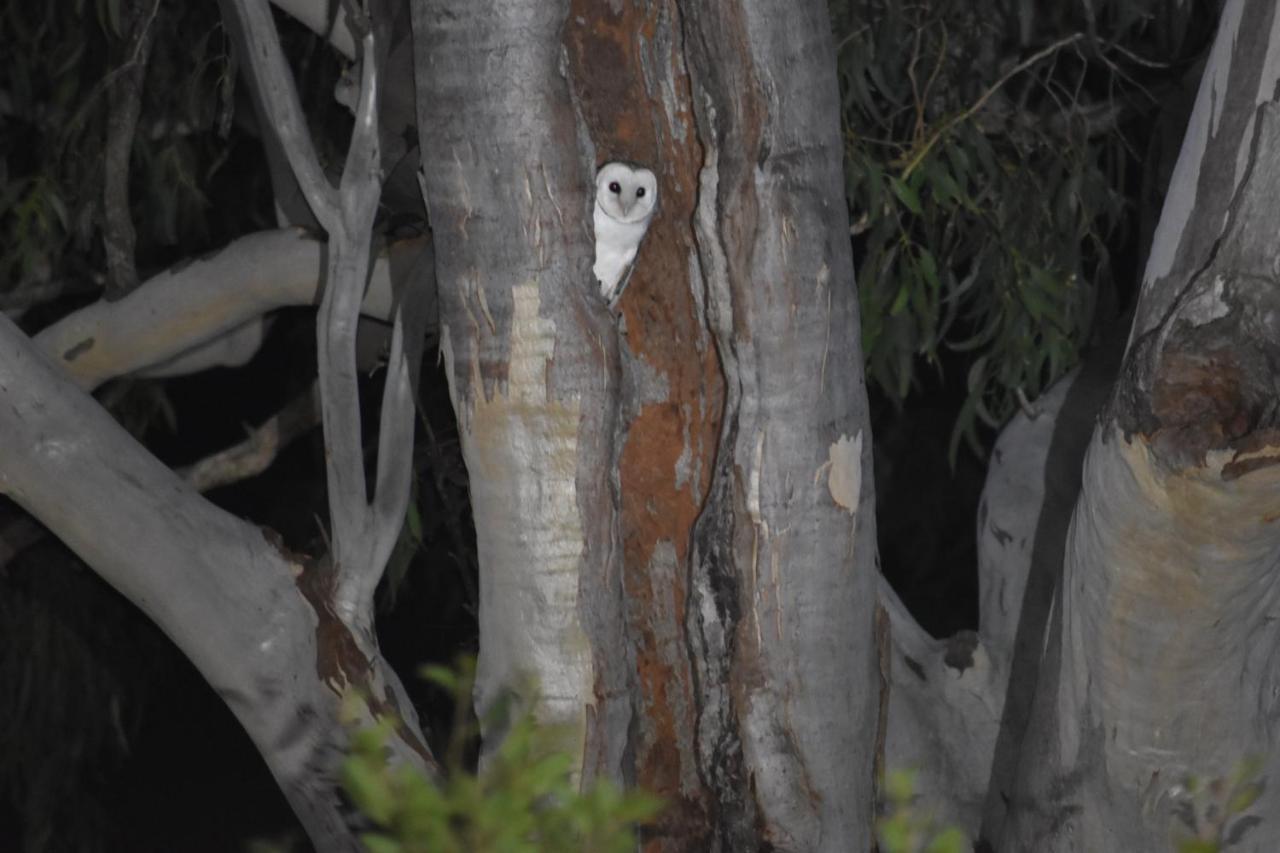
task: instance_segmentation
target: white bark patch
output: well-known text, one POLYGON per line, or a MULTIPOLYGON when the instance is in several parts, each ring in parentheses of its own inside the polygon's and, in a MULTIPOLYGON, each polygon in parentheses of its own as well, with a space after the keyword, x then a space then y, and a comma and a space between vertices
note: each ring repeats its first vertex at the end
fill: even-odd
POLYGON ((862 432, 852 437, 844 435, 829 447, 829 459, 825 466, 828 474, 828 487, 834 502, 852 516, 856 514, 860 499, 861 483, 862 432))
POLYGON ((1218 275, 1214 280, 1210 289, 1195 296, 1187 301, 1178 312, 1180 318, 1196 326, 1204 325, 1214 320, 1227 316, 1232 308, 1224 301, 1224 276, 1218 275))
MULTIPOLYGON (((579 572, 583 550, 583 536, 576 492, 577 452, 580 400, 549 398, 546 373, 555 349, 555 323, 539 315, 540 297, 536 283, 514 287, 508 381, 489 396, 483 393, 477 358, 471 357, 471 395, 462 444, 469 475, 480 568, 480 633, 484 639, 477 676, 477 703, 481 714, 504 688, 519 688, 524 678, 533 677, 539 690, 538 719, 565 727, 564 748, 580 754, 588 705, 592 704, 593 671, 589 645, 578 615, 579 572)), ((454 355, 448 328, 442 328, 441 343, 452 383, 454 355)))

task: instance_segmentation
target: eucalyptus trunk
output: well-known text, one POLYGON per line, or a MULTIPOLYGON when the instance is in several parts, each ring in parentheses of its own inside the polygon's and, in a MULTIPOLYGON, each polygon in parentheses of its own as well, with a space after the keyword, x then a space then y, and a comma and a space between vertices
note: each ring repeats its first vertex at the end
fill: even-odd
POLYGON ((431 0, 413 5, 423 172, 437 255, 442 345, 470 479, 481 570, 479 708, 530 676, 537 682, 540 718, 561 725, 583 778, 607 776, 661 793, 669 806, 645 840, 651 850, 852 850, 870 846, 878 698, 874 617, 875 582, 870 451, 841 161, 834 51, 825 3, 748 0, 727 3, 431 0), (618 305, 606 306, 592 277, 594 171, 616 159, 641 164, 659 176, 659 206, 618 305))
POLYGON ((1069 530, 1054 607, 1044 612, 1043 655, 1025 720, 1006 714, 1006 729, 1026 725, 1017 753, 998 757, 988 798, 986 831, 1000 851, 1170 851, 1179 840, 1195 837, 1236 845, 1230 849, 1270 851, 1280 846, 1280 789, 1250 787, 1280 770, 1274 659, 1280 634, 1272 612, 1280 595, 1275 568, 1280 551, 1280 469, 1276 469, 1280 351, 1275 200, 1280 192, 1280 106, 1277 101, 1279 19, 1273 2, 1245 0, 1227 4, 1157 231, 1130 342, 1116 386, 1098 421, 1084 462, 1081 495, 1069 530), (1192 784, 1192 778, 1238 780, 1244 797, 1192 784))

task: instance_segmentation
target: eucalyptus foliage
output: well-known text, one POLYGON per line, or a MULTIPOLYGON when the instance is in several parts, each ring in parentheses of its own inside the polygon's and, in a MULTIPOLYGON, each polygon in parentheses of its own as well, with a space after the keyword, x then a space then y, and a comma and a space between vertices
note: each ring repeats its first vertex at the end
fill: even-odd
POLYGON ((1133 210, 1125 201, 1135 152, 1122 132, 1128 122, 1154 111, 1154 97, 1143 82, 1181 74, 1182 66, 1156 62, 1180 54, 1194 4, 1188 0, 1106 0, 1077 4, 1013 2, 975 4, 958 0, 833 0, 846 150, 846 178, 856 252, 867 376, 889 399, 901 403, 916 385, 921 365, 937 370, 958 363, 966 370, 967 393, 957 416, 951 451, 963 436, 977 449, 977 424, 997 426, 1076 362, 1091 333, 1100 294, 1113 301, 1112 246, 1123 242, 1133 210))
MULTIPOLYGON (((0 42, 6 46, 0 59, 0 308, 24 308, 67 293, 96 293, 105 281, 102 243, 105 141, 111 100, 107 89, 136 63, 128 11, 132 7, 153 36, 129 168, 131 217, 138 233, 137 268, 152 271, 271 222, 267 174, 253 130, 252 111, 244 100, 237 107, 236 69, 216 4, 145 0, 51 0, 41 3, 7 3, 0 12, 0 42), (253 159, 253 169, 235 169, 234 158, 242 150, 253 159)), ((305 92, 321 117, 339 112, 330 95, 338 64, 323 52, 329 65, 305 92)), ((317 40, 293 28, 292 53, 306 71, 317 40)))

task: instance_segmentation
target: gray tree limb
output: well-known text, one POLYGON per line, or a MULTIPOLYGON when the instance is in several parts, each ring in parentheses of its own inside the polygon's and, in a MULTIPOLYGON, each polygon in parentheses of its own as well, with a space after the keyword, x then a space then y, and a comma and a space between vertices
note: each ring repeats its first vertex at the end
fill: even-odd
MULTIPOLYGON (((253 353, 263 315, 282 307, 314 304, 318 301, 326 245, 298 228, 246 235, 216 252, 155 275, 122 300, 111 302, 102 300, 75 311, 35 335, 37 345, 60 363, 82 388, 91 389, 112 378, 153 368, 157 375, 174 375, 223 364, 235 364, 253 353)), ((393 318, 394 292, 408 286, 407 273, 412 270, 428 317, 434 310, 433 255, 429 242, 424 239, 393 243, 375 262, 361 308, 363 315, 390 323, 393 318)))
POLYGON ((273 4, 317 34, 327 39, 347 59, 356 59, 356 47, 355 40, 347 24, 347 14, 341 3, 324 0, 272 0, 273 4))
MULTIPOLYGON (((328 277, 317 325, 319 373, 326 444, 335 602, 340 618, 371 639, 372 595, 401 525, 409 490, 390 461, 380 461, 374 499, 371 504, 366 492, 355 357, 355 336, 361 298, 367 278, 372 227, 381 184, 378 126, 381 51, 368 20, 360 24, 361 83, 352 136, 338 188, 330 186, 320 169, 265 0, 230 0, 246 34, 251 72, 272 125, 276 128, 293 171, 317 219, 329 235, 328 277)), ((386 398, 381 449, 402 459, 409 448, 389 446, 388 441, 412 439, 413 401, 397 390, 386 398)), ((413 370, 395 364, 405 358, 403 329, 393 339, 389 380, 402 383, 413 370)))
POLYGON ((223 698, 254 741, 310 835, 326 850, 357 849, 344 821, 332 779, 346 738, 338 718, 340 685, 326 682, 325 651, 317 647, 317 613, 296 586, 303 567, 287 559, 259 530, 212 505, 148 453, 5 318, 0 318, 0 432, 0 490, 37 518, 115 588, 132 601, 168 635, 223 698))
POLYGON ((153 25, 160 0, 125 0, 123 15, 128 32, 127 55, 122 66, 113 73, 107 86, 109 107, 104 148, 103 189, 103 215, 102 222, 107 273, 106 291, 108 298, 117 299, 137 286, 138 280, 134 257, 136 236, 129 199, 129 181, 133 143, 142 105, 143 90, 154 33, 153 25))

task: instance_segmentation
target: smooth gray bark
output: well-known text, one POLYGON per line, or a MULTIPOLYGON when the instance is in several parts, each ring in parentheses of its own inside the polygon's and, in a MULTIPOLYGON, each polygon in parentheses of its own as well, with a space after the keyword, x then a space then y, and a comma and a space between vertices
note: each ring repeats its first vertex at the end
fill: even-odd
MULTIPOLYGON (((101 300, 69 314, 36 334, 35 343, 59 362, 81 387, 90 391, 110 379, 137 372, 168 376, 247 361, 258 348, 268 313, 283 307, 318 304, 324 264, 324 244, 297 228, 246 235, 212 254, 155 275, 123 299, 112 302, 101 300)), ((364 316, 391 323, 395 297, 412 279, 428 300, 434 299, 429 241, 412 240, 394 244, 375 261, 361 310, 364 316)))
POLYGON ((569 725, 584 776, 603 773, 672 787, 679 815, 650 836, 655 849, 862 850, 870 844, 877 687, 872 617, 875 598, 870 456, 841 165, 833 44, 823 3, 658 4, 441 0, 414 5, 423 167, 438 259, 442 339, 471 482, 481 569, 480 706, 524 672, 540 679, 544 718, 569 725), (635 159, 660 175, 660 207, 615 315, 608 313, 590 276, 594 169, 611 159, 635 159))
POLYGON ((869 454, 837 123, 835 65, 823 3, 615 4, 442 1, 414 5, 423 166, 438 261, 443 341, 474 501, 481 575, 480 707, 522 672, 539 676, 544 717, 573 726, 583 774, 648 775, 661 743, 672 762, 691 761, 682 820, 652 839, 659 849, 862 849, 870 843, 877 686, 873 633, 874 553, 869 454), (595 167, 620 157, 651 165, 659 176, 659 210, 616 316, 608 313, 590 277, 590 215, 595 167), (667 599, 634 579, 648 567, 667 577, 680 620, 670 621, 667 599), (701 352, 716 353, 729 396, 700 384, 701 352), (662 324, 693 370, 683 373, 649 341, 662 324), (708 423, 719 454, 708 480, 699 436, 708 423), (683 472, 695 506, 663 479, 670 464, 683 472), (678 428, 665 439, 654 417, 660 402, 678 428), (627 489, 649 489, 648 518, 627 489), (696 725, 675 730, 688 707, 696 725), (640 462, 659 467, 643 483, 640 462))
POLYGON ((698 130, 705 152, 695 229, 706 287, 706 310, 727 378, 724 422, 711 496, 699 522, 690 618, 697 622, 695 656, 706 706, 699 726, 705 775, 718 781, 720 803, 727 812, 723 849, 745 849, 766 843, 793 850, 860 850, 871 842, 872 763, 878 688, 872 617, 875 598, 875 536, 870 446, 842 172, 834 53, 825 3, 759 2, 690 5, 684 8, 698 130), (736 774, 754 780, 750 797, 728 782, 736 774))
POLYGON ((553 2, 451 0, 413 4, 419 127, 427 201, 437 254, 441 343, 469 475, 480 568, 480 647, 475 698, 483 714, 506 689, 519 689, 528 677, 537 682, 539 719, 562 727, 567 748, 585 779, 600 774, 620 780, 628 718, 617 545, 610 483, 617 362, 615 331, 591 279, 590 215, 594 172, 589 158, 579 153, 568 89, 557 71, 566 6, 553 2))
POLYGON ((423 329, 423 282, 409 288, 395 317, 378 437, 378 456, 372 497, 367 494, 356 363, 356 336, 361 303, 369 275, 373 225, 381 190, 378 118, 387 28, 366 16, 358 34, 360 83, 352 133, 338 186, 331 186, 320 165, 266 0, 226 0, 225 7, 233 12, 244 41, 243 53, 266 117, 277 134, 295 178, 316 219, 328 234, 326 285, 317 320, 317 346, 329 506, 333 604, 340 619, 357 636, 368 653, 377 648, 372 623, 373 595, 401 528, 410 492, 411 468, 400 461, 411 455, 414 424, 413 381, 416 376, 423 329))
MULTIPOLYGON (((224 288, 152 287, 124 307, 96 306, 47 331, 43 343, 55 357, 39 352, 6 318, 0 324, 0 385, 5 404, 0 419, 0 489, 36 517, 160 626, 221 694, 258 746, 318 850, 355 850, 359 845, 336 779, 347 736, 339 715, 345 697, 357 690, 368 712, 398 723, 387 746, 397 760, 426 771, 434 766, 418 732, 417 718, 397 678, 381 659, 372 628, 372 594, 404 516, 412 468, 399 462, 410 455, 414 420, 413 395, 430 276, 422 276, 396 298, 373 498, 366 499, 355 378, 355 330, 371 266, 372 223, 378 200, 377 79, 372 31, 361 33, 363 69, 354 137, 340 187, 331 187, 320 172, 264 0, 234 0, 251 67, 265 103, 272 109, 299 182, 329 235, 326 286, 319 319, 320 373, 335 551, 316 565, 288 558, 260 532, 210 505, 130 438, 53 360, 81 364, 80 383, 91 387, 115 370, 138 368, 167 355, 195 363, 209 356, 209 340, 240 334, 263 305, 224 288), (124 340, 148 323, 143 309, 165 306, 193 311, 187 338, 161 321, 147 346, 124 340)), ((319 248, 293 233, 284 242, 265 237, 270 264, 282 247, 314 258, 319 248)), ((250 251, 222 257, 230 269, 206 266, 199 272, 236 274, 250 251)), ((199 274, 169 277, 165 283, 200 281, 199 274)), ((314 283, 315 259, 301 267, 314 283)))
POLYGON ((1272 784, 1257 801, 1214 826, 1208 815, 1212 792, 1193 793, 1188 778, 1229 778, 1250 757, 1262 759, 1258 776, 1273 779, 1280 766, 1276 737, 1274 654, 1280 639, 1271 612, 1280 596, 1275 574, 1280 537, 1273 524, 1280 511, 1280 478, 1276 466, 1279 332, 1275 296, 1280 259, 1274 237, 1275 199, 1280 191, 1280 105, 1275 104, 1280 26, 1273 3, 1247 0, 1227 4, 1156 237, 1133 333, 1117 388, 1090 444, 1058 594, 1048 626, 1044 659, 997 849, 1046 851, 1091 850, 1162 851, 1193 835, 1234 844, 1231 849, 1269 851, 1280 845, 1280 795, 1272 784))
POLYGON ((323 849, 355 849, 353 837, 348 834, 332 778, 346 737, 337 717, 338 695, 327 682, 317 639, 317 615, 295 583, 304 567, 289 562, 256 528, 213 506, 148 453, 5 318, 0 318, 0 435, 0 491, 27 510, 158 625, 201 672, 245 727, 308 831, 323 849))

